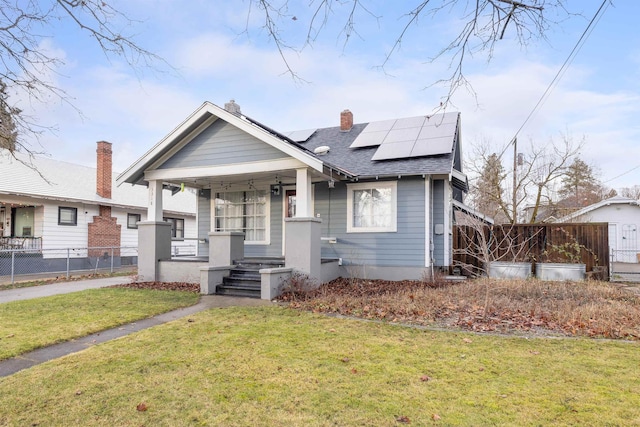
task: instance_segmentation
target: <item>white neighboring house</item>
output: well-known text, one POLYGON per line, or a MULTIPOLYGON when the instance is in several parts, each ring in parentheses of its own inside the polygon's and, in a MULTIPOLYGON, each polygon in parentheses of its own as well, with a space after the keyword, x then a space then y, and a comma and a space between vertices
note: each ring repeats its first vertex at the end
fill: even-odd
MULTIPOLYGON (((112 172, 111 143, 102 141, 97 144, 97 168, 89 167, 42 157, 30 159, 24 154, 16 153, 17 157, 27 163, 32 162, 37 171, 14 159, 5 150, 0 150, 0 249, 41 249, 44 258, 66 257, 66 251, 52 251, 61 248, 113 247, 138 247, 137 222, 147 220, 148 190, 140 186, 126 185, 114 186, 116 175, 112 172)), ((192 190, 164 189, 165 200, 163 217, 172 224, 172 245, 174 254, 187 246, 196 247, 196 195, 192 190)), ((84 250, 73 251, 72 257, 98 256, 84 250)))
POLYGON ((555 222, 608 222, 609 245, 612 256, 612 261, 619 262, 635 263, 639 262, 640 246, 638 239, 638 229, 640 225, 640 201, 633 199, 619 196, 615 196, 583 208, 569 215, 560 218, 555 222))

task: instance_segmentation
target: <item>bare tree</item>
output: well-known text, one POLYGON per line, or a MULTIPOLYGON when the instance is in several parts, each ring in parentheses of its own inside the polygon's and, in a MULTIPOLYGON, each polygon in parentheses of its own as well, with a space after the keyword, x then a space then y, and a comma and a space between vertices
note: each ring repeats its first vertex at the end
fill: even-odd
MULTIPOLYGON (((548 144, 542 146, 533 141, 529 141, 529 146, 525 153, 521 153, 516 164, 516 171, 512 170, 508 173, 498 173, 492 177, 498 180, 487 186, 479 185, 477 177, 472 185, 472 190, 474 207, 489 216, 495 215, 499 222, 513 223, 525 221, 532 223, 536 222, 541 206, 551 204, 557 200, 554 187, 555 183, 565 176, 567 169, 579 152, 584 143, 584 139, 576 143, 570 136, 563 136, 561 142, 557 142, 551 139, 548 144), (483 212, 475 200, 490 201, 497 213, 483 212), (524 205, 532 206, 530 214, 524 217, 524 205), (512 178, 515 171, 515 180, 512 178), (510 196, 515 193, 515 198, 510 196)), ((482 177, 486 170, 508 170, 502 164, 503 158, 490 149, 490 145, 485 143, 475 147, 475 158, 470 164, 469 168, 472 174, 482 177), (502 169, 495 165, 499 161, 502 169)), ((501 153, 508 151, 502 148, 501 153)))
POLYGON ((311 0, 308 14, 294 14, 288 0, 250 0, 248 15, 259 14, 263 28, 269 37, 275 44, 288 72, 295 78, 300 78, 287 60, 287 51, 300 51, 306 46, 313 45, 321 34, 337 27, 329 24, 338 23, 337 37, 346 45, 355 37, 362 37, 358 30, 358 23, 374 20, 379 23, 385 19, 397 19, 402 23, 399 32, 390 36, 390 47, 381 59, 380 67, 384 69, 399 50, 406 38, 411 37, 413 32, 423 32, 418 37, 425 37, 432 28, 419 25, 422 21, 441 18, 445 19, 458 18, 456 32, 451 41, 441 46, 436 46, 433 56, 424 59, 431 62, 442 58, 449 61, 450 75, 428 85, 443 83, 449 90, 442 100, 442 105, 446 105, 456 90, 463 87, 474 93, 465 75, 465 64, 469 57, 482 55, 491 60, 496 43, 505 38, 514 39, 524 47, 534 40, 545 39, 548 31, 559 20, 572 14, 565 8, 565 0, 479 0, 472 2, 464 0, 423 0, 405 10, 398 6, 397 16, 385 17, 376 10, 379 5, 370 0, 311 0), (301 46, 295 46, 287 40, 287 29, 292 21, 296 23, 296 31, 302 24, 306 29, 307 36, 301 46))
POLYGON ((10 154, 16 150, 28 153, 31 158, 35 152, 33 145, 30 141, 44 129, 32 118, 24 116, 21 110, 12 105, 6 95, 10 92, 37 102, 45 102, 52 98, 73 105, 66 92, 51 81, 49 76, 56 74, 64 61, 42 47, 42 42, 55 34, 54 26, 61 21, 65 21, 81 30, 96 42, 97 46, 106 56, 123 58, 135 71, 145 67, 154 67, 161 63, 166 65, 164 60, 136 43, 131 34, 122 32, 136 23, 115 7, 107 0, 58 0, 26 1, 0 0, 0 87, 3 91, 1 104, 3 132, 10 123, 12 127, 9 131, 12 139, 10 154))
POLYGON ((637 200, 640 200, 640 185, 633 185, 635 186, 621 188, 620 193, 621 196, 637 200))

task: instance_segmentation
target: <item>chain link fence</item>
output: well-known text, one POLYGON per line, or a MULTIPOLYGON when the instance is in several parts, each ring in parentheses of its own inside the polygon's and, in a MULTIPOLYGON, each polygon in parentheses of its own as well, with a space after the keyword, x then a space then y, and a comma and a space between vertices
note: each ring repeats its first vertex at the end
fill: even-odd
MULTIPOLYGON (((78 247, 54 249, 0 249, 0 284, 8 284, 18 281, 35 280, 45 278, 69 277, 75 275, 105 273, 112 273, 120 271, 136 271, 138 263, 138 246, 134 247, 78 247)), ((196 255, 197 240, 172 242, 171 257, 192 256, 196 255)))
POLYGON ((611 249, 610 267, 610 277, 612 281, 633 282, 640 282, 640 250, 636 249, 627 249, 623 250, 611 249))

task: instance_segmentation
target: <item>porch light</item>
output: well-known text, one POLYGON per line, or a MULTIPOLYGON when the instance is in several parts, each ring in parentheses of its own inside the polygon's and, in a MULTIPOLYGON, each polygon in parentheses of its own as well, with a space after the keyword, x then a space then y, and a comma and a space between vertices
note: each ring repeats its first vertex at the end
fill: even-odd
POLYGON ((335 186, 335 181, 332 179, 328 181, 328 187, 329 189, 333 189, 335 186))

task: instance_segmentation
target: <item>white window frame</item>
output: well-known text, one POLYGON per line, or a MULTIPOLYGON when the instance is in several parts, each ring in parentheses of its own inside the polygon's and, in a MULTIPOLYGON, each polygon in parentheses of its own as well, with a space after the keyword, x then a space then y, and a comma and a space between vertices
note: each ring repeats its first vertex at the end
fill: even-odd
POLYGON ((253 191, 265 191, 265 240, 261 241, 244 241, 245 245, 270 245, 270 231, 271 211, 270 209, 271 195, 269 187, 256 187, 254 188, 236 188, 228 190, 219 191, 211 190, 211 198, 210 202, 211 216, 211 230, 215 232, 216 216, 215 201, 216 197, 216 193, 227 193, 253 191))
POLYGON ((397 232, 397 181, 386 181, 384 182, 378 181, 361 183, 351 184, 347 184, 347 233, 385 232, 397 232), (367 189, 391 189, 391 225, 384 227, 358 227, 354 226, 353 198, 354 191, 359 190, 365 190, 367 189))

